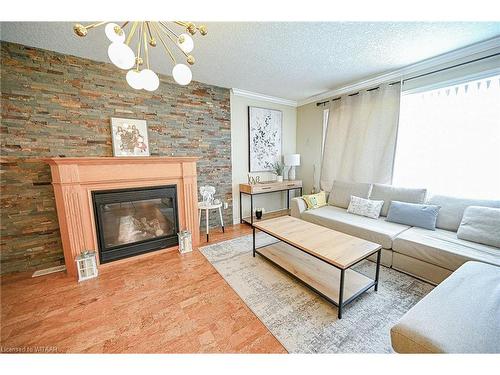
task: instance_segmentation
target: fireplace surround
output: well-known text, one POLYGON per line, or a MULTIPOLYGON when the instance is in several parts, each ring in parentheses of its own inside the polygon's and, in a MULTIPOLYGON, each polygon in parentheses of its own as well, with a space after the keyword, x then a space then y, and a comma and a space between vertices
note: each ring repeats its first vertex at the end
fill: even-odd
MULTIPOLYGON (((197 207, 198 195, 197 197, 196 157, 95 157, 65 158, 64 157, 42 159, 50 165, 65 262, 68 275, 76 277, 75 259, 83 250, 99 250, 98 226, 96 224, 93 198, 98 192, 115 191, 126 191, 126 189, 142 189, 175 186, 177 211, 177 231, 186 229, 191 231, 194 247, 199 243, 199 233, 197 207)), ((104 256, 102 260, 99 252, 98 261, 101 268, 113 264, 104 256)), ((157 225, 144 215, 136 219, 140 222, 142 217, 146 217, 146 225, 157 225)), ((175 248, 176 244, 169 242, 164 244, 166 248, 175 248)), ((157 208, 167 209, 168 205, 157 208)), ((151 250, 139 253, 144 254, 151 250)), ((125 255, 121 259, 129 256, 125 255)))

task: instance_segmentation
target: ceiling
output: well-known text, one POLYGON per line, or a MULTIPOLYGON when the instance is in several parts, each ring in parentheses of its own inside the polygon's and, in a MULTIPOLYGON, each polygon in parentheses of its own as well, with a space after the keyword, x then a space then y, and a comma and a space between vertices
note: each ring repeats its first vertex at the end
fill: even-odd
MULTIPOLYGON (((193 67, 193 80, 229 88, 236 88, 286 99, 299 101, 363 78, 395 69, 500 35, 500 22, 323 22, 317 23, 293 22, 207 22, 208 35, 203 37, 198 34, 194 37, 196 63, 193 67)), ((105 62, 109 62, 106 51, 109 44, 102 28, 91 30, 86 38, 79 38, 74 35, 72 29, 74 22, 2 22, 0 39, 105 62)), ((151 51, 152 69, 163 74, 171 75, 172 64, 158 46, 151 51)))

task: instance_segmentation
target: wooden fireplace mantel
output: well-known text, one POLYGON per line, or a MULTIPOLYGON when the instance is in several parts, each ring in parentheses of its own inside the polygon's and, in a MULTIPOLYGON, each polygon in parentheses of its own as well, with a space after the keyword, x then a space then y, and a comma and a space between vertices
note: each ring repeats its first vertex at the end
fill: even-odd
POLYGON ((170 185, 177 185, 179 216, 179 228, 191 231, 194 245, 199 244, 199 233, 197 207, 197 186, 196 157, 94 157, 62 158, 58 157, 42 159, 51 167, 52 178, 65 261, 68 275, 76 276, 76 270, 75 257, 85 250, 93 250, 97 251, 98 247, 93 208, 92 191, 114 189, 170 185))

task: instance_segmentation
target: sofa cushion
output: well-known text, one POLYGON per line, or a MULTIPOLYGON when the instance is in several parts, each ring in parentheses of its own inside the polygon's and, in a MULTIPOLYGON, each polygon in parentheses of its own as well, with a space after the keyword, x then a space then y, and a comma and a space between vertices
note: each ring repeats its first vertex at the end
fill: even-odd
POLYGON ((301 214, 301 219, 314 223, 351 235, 380 244, 386 249, 391 249, 393 238, 402 232, 410 228, 409 226, 388 222, 381 218, 377 219, 373 219, 348 213, 345 209, 331 206, 326 206, 313 210, 307 211, 301 214))
POLYGON ((457 238, 456 232, 437 229, 433 231, 414 227, 397 236, 393 241, 392 247, 394 251, 444 268, 453 271, 469 260, 476 260, 497 265, 500 265, 500 249, 494 247, 463 240, 457 238))
POLYGON ((354 196, 351 196, 351 200, 347 210, 347 212, 352 214, 364 216, 375 219, 379 218, 381 209, 384 201, 378 201, 366 199, 354 196))
POLYGON ((496 208, 500 208, 500 200, 487 200, 467 199, 441 195, 436 195, 431 197, 427 203, 441 206, 439 214, 436 223, 436 227, 442 229, 454 231, 456 232, 460 225, 465 209, 469 206, 483 206, 496 208))
POLYGON ((382 208, 381 215, 386 217, 387 215, 391 201, 398 201, 412 203, 424 203, 426 194, 426 189, 420 189, 408 188, 396 187, 391 185, 377 184, 373 184, 371 192, 369 198, 373 200, 384 200, 384 204, 382 208))
POLYGON ((471 206, 465 209, 462 220, 457 233, 457 237, 461 239, 480 243, 500 248, 500 209, 487 207, 471 206))
POLYGON ((371 188, 371 184, 367 183, 344 182, 340 181, 334 181, 333 186, 328 199, 328 204, 338 207, 347 208, 350 202, 351 196, 356 196, 362 198, 368 198, 371 188))
POLYGON ((394 350, 399 353, 500 353, 500 326, 498 319, 500 312, 500 287, 494 287, 500 285, 500 268, 477 262, 467 262, 408 311, 391 330, 391 339, 394 350))
POLYGON ((434 230, 436 221, 440 207, 435 205, 429 205, 409 203, 406 202, 392 201, 388 213, 386 220, 397 223, 413 226, 420 227, 425 229, 434 230))

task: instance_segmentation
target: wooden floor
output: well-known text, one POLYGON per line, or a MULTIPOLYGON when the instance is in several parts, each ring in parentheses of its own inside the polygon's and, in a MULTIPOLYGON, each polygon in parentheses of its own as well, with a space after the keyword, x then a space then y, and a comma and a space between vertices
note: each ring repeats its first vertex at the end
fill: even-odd
MULTIPOLYGON (((201 253, 196 250, 182 256, 176 251, 165 252, 144 258, 103 268, 97 279, 79 283, 61 273, 34 278, 29 274, 8 275, 1 278, 1 351, 25 351, 117 353, 191 353, 203 352, 244 353, 287 353, 282 346, 210 264, 201 253)), ((224 235, 217 229, 210 233, 211 243, 252 233, 250 227, 244 224, 227 227, 224 235)))

